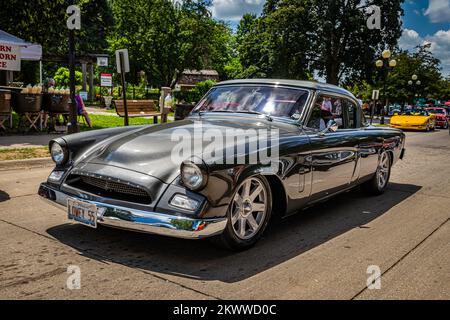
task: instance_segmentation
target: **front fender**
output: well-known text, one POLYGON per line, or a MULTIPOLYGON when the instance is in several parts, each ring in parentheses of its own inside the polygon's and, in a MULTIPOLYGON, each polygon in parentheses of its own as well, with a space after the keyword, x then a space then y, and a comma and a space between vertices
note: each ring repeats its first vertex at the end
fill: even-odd
POLYGON ((49 148, 55 142, 67 147, 69 151, 69 161, 66 166, 72 165, 83 159, 94 152, 100 150, 101 146, 110 139, 117 136, 129 134, 133 132, 138 131, 146 126, 129 126, 127 127, 120 127, 103 129, 92 131, 78 133, 64 136, 51 140, 49 144, 49 148))

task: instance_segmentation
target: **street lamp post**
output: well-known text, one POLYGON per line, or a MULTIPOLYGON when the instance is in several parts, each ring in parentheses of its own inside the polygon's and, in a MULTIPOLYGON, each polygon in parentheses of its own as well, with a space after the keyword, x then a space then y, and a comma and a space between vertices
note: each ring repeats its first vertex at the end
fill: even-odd
POLYGON ((416 95, 416 88, 421 85, 421 81, 419 79, 418 81, 418 76, 414 74, 413 76, 412 74, 411 80, 408 81, 408 85, 412 88, 412 101, 410 102, 414 103, 414 98, 416 95))
POLYGON ((388 105, 387 85, 387 81, 390 69, 396 67, 397 63, 398 62, 394 59, 390 59, 392 54, 390 50, 384 50, 382 53, 382 59, 377 60, 376 63, 376 67, 380 69, 381 69, 384 74, 384 86, 383 93, 385 100, 385 107, 382 108, 381 115, 380 124, 384 124, 385 122, 384 116, 385 114, 385 109, 388 105))

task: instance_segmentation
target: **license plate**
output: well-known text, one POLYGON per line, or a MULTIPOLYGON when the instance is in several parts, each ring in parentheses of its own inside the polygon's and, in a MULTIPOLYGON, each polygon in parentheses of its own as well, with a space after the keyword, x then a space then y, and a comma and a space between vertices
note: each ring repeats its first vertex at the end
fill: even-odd
POLYGON ((82 224, 93 228, 97 228, 97 209, 96 205, 73 199, 68 199, 67 201, 68 215, 68 219, 75 221, 82 224))

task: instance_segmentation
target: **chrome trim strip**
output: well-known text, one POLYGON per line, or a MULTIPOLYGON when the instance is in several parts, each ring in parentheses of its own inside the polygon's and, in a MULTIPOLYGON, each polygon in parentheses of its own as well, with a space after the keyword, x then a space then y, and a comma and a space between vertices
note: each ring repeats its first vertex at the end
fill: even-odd
POLYGON ((63 210, 67 210, 67 199, 70 198, 97 205, 97 212, 98 224, 116 228, 180 238, 189 239, 196 239, 205 238, 220 234, 225 229, 227 222, 227 218, 209 219, 195 219, 139 210, 106 204, 93 201, 89 201, 68 195, 44 183, 39 186, 39 194, 41 198, 63 210))

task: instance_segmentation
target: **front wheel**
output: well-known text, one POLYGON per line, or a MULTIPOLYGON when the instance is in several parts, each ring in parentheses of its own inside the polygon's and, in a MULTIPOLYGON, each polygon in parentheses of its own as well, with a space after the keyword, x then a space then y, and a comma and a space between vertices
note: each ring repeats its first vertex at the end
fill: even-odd
POLYGON ((272 210, 272 196, 270 187, 266 178, 262 176, 248 178, 240 184, 236 190, 231 203, 228 209, 227 214, 228 223, 223 233, 212 239, 215 243, 221 246, 232 250, 239 251, 245 250, 253 246, 260 238, 264 232, 270 219, 272 210))
POLYGON ((384 151, 380 154, 378 166, 375 174, 372 179, 362 185, 364 190, 370 194, 375 195, 380 195, 384 193, 388 185, 391 171, 392 161, 390 156, 388 152, 384 151))

